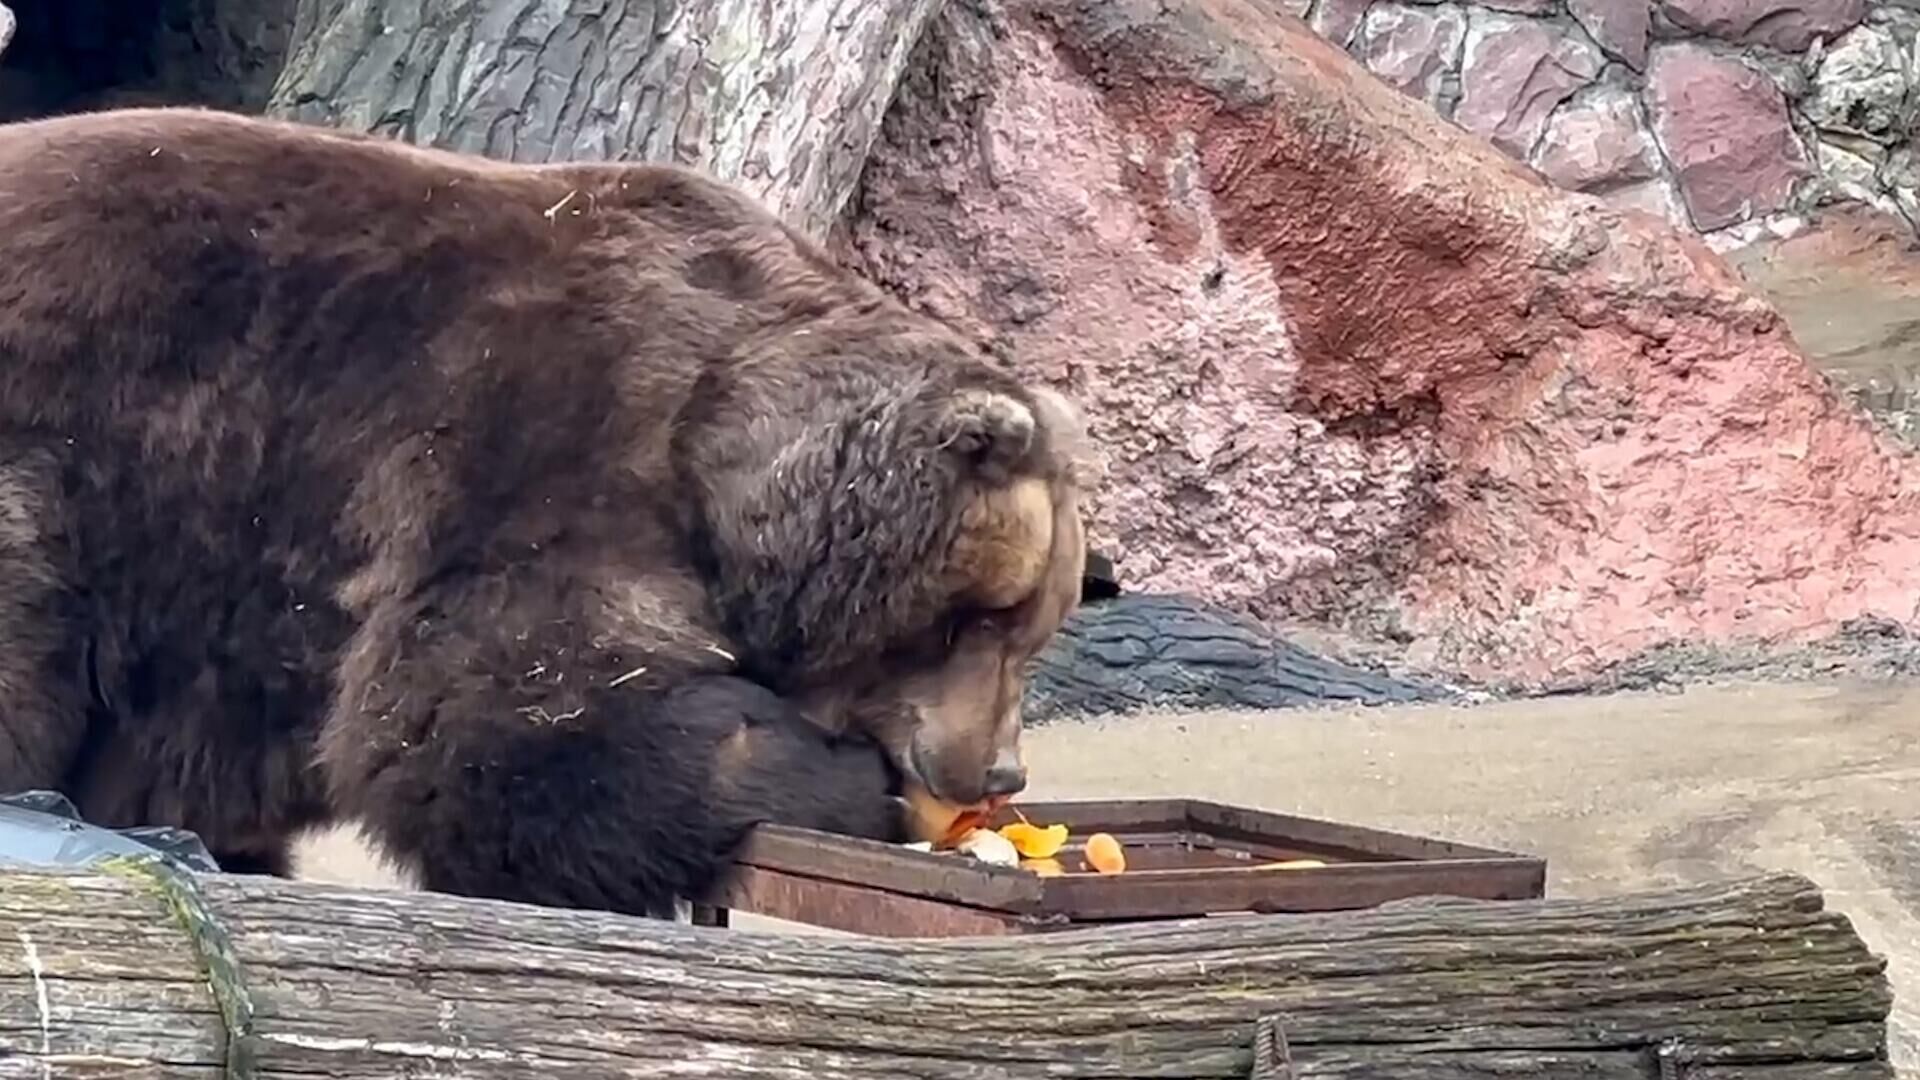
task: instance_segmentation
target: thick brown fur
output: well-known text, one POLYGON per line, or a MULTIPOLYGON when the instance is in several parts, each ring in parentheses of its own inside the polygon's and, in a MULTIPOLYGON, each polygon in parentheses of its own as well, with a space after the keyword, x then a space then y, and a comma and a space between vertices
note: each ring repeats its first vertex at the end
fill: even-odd
POLYGON ((512 166, 327 131, 194 110, 131 110, 0 127, 0 790, 58 787, 101 824, 174 824, 197 830, 228 866, 277 872, 301 828, 353 818, 429 889, 647 913, 698 888, 750 825, 769 820, 898 840, 902 774, 962 804, 1019 786, 1017 703, 1024 667, 1077 598, 1083 548, 1059 439, 1062 414, 951 333, 843 271, 741 194, 685 171, 639 165, 512 166), (1016 490, 1047 493, 1023 517, 1016 490))

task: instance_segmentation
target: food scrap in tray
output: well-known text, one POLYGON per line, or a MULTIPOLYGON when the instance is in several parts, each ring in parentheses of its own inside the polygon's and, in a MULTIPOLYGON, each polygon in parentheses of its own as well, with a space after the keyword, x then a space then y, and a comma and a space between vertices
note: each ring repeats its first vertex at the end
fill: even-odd
MULTIPOLYGON (((939 840, 922 840, 906 846, 923 851, 952 851, 992 865, 1022 868, 1040 876, 1056 876, 1069 872, 1058 857, 1070 842, 1070 829, 1064 824, 1036 825, 1015 807, 1010 807, 1019 820, 991 829, 985 823, 1009 801, 1002 799, 979 808, 960 809, 942 805, 923 794, 912 800, 922 835, 939 835, 939 840)), ((1105 874, 1124 872, 1126 861, 1120 842, 1109 833, 1094 833, 1083 844, 1083 857, 1089 869, 1105 874)))
MULTIPOLYGON (((1022 869, 1046 878, 1070 873, 1127 874, 1129 862, 1127 848, 1110 832, 1095 832, 1076 839, 1066 824, 1035 824, 1007 799, 997 799, 978 807, 964 809, 941 803, 922 792, 914 802, 919 835, 939 837, 934 840, 921 840, 904 846, 923 852, 950 852, 993 865, 1022 869), (991 829, 986 823, 1002 809, 1010 809, 1018 820, 991 829)), ((1313 857, 1243 864, 1249 870, 1307 870, 1327 867, 1327 862, 1313 857)))

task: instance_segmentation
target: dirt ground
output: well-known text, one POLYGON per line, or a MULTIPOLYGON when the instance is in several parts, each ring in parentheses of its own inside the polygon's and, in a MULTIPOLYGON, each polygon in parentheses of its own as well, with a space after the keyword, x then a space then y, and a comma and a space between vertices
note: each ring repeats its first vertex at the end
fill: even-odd
MULTIPOLYGON (((1030 733, 1031 798, 1197 796, 1542 853, 1549 861, 1549 895, 1583 896, 1769 869, 1795 870, 1818 881, 1873 948, 1888 956, 1896 1000, 1891 1036, 1903 1077, 1920 1077, 1920 684, 1831 683, 1710 685, 1675 694, 1643 692, 1503 702, 1472 707, 1400 706, 1319 711, 1141 716, 1047 725, 1030 733)), ((348 834, 319 837, 304 851, 303 873, 315 878, 390 884, 348 834)))

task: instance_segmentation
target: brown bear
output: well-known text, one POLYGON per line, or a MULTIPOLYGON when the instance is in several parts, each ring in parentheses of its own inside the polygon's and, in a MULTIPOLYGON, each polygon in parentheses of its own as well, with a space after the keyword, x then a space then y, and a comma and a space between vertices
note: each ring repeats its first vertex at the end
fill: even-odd
POLYGON ((686 170, 642 164, 514 165, 333 131, 200 110, 146 108, 0 126, 0 791, 54 787, 102 825, 174 825, 196 830, 228 869, 284 873, 290 839, 322 822, 353 821, 427 889, 655 915, 702 889, 749 827, 768 820, 880 839, 909 837, 903 790, 964 806, 1018 792, 1026 780, 1018 746, 1024 667, 1077 603, 1085 553, 1069 452, 1076 417, 1058 397, 1023 385, 961 336, 840 268, 742 193, 686 170))

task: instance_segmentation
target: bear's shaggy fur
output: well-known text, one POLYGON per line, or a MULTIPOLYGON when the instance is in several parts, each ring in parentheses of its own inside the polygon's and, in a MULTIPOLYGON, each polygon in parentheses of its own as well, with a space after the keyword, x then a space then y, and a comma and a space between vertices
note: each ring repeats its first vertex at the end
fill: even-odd
POLYGON ((1018 790, 1021 670, 1077 601, 1084 548, 1061 436, 1072 415, 990 363, 959 337, 840 269, 740 193, 682 170, 641 165, 515 166, 353 135, 197 110, 127 110, 0 127, 0 789, 59 788, 97 823, 188 826, 230 867, 280 873, 298 830, 353 818, 425 888, 648 914, 698 890, 752 823, 770 820, 879 838, 902 838, 902 777, 956 804, 1018 790))

